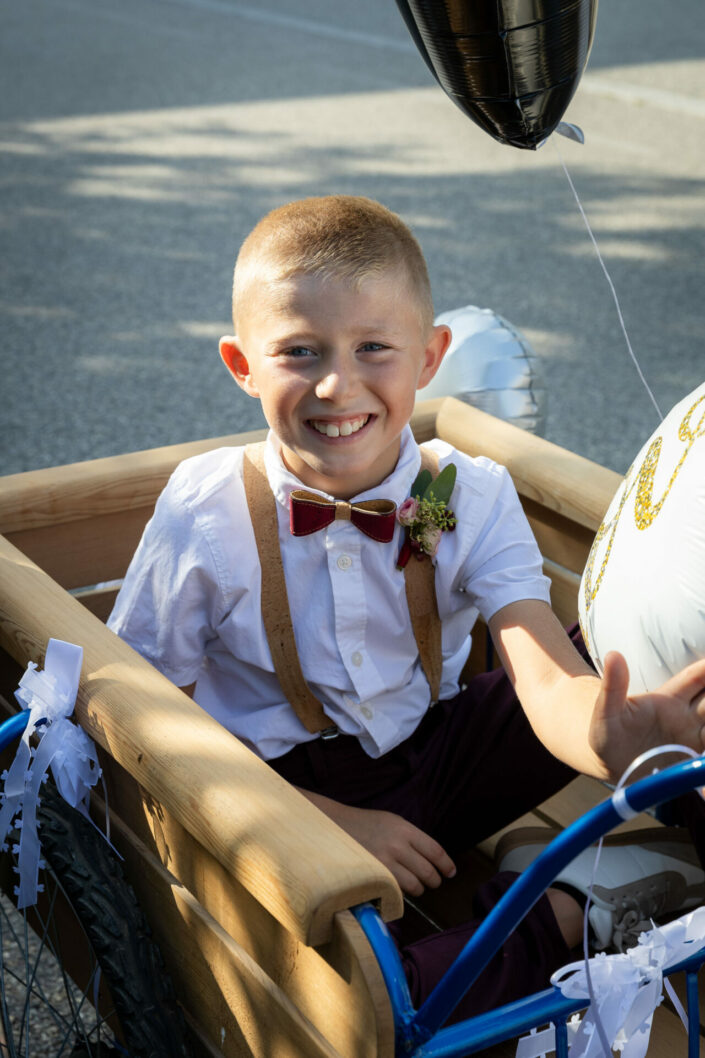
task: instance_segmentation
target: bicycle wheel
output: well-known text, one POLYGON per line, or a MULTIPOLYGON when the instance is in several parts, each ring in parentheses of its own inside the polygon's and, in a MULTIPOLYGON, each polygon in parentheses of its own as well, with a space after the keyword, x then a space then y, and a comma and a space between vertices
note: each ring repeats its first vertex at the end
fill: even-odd
MULTIPOLYGON (((0 915, 0 943, 2 950, 2 975, 0 979, 0 1058, 112 1058, 119 1055, 134 1058, 189 1058, 183 1035, 183 1022, 159 954, 133 892, 125 880, 119 860, 95 828, 47 785, 43 789, 38 815, 43 858, 47 864, 42 878, 45 888, 36 907, 20 914, 6 895, 2 896, 0 915)), ((10 853, 2 855, 2 889, 11 892, 16 880, 10 853)))

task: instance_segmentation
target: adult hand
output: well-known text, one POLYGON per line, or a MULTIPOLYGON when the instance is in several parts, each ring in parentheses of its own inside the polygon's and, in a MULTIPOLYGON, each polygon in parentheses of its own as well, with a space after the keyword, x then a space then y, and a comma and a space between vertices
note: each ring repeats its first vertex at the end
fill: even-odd
POLYGON ((437 888, 444 877, 453 877, 456 872, 455 865, 440 844, 420 829, 396 814, 382 810, 358 808, 342 804, 324 796, 301 789, 302 793, 385 865, 391 871, 403 892, 411 896, 420 896, 426 888, 437 888))
POLYGON ((627 696, 629 673, 625 658, 617 652, 610 652, 605 658, 602 685, 596 701, 590 725, 589 740, 592 749, 607 767, 613 779, 618 779, 630 762, 642 752, 663 744, 673 743, 684 744, 701 754, 705 748, 705 658, 695 662, 667 681, 656 691, 627 696))

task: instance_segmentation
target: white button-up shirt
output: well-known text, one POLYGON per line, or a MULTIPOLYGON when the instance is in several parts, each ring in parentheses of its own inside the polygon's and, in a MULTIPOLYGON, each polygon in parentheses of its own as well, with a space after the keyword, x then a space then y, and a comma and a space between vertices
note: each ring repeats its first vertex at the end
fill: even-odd
MULTIPOLYGON (((129 569, 108 625, 177 685, 196 684, 195 701, 265 759, 281 755, 297 744, 315 737, 304 728, 285 699, 275 675, 261 615, 260 566, 244 490, 242 448, 224 448, 189 459, 177 468, 160 498, 129 569)), ((279 537, 295 636, 303 674, 328 716, 342 732, 357 736, 368 755, 377 758, 410 735, 430 705, 429 687, 419 661, 406 600, 404 574, 395 568, 404 533, 398 524, 392 543, 382 544, 365 536, 350 521, 338 520, 310 536, 294 537, 289 532, 288 496, 301 482, 283 466, 276 437, 270 433, 265 450, 265 467, 276 501, 279 537)), ((458 476, 450 505, 458 518, 456 531, 443 533, 436 559, 436 593, 442 625, 443 665, 440 698, 454 697, 470 643, 470 632, 479 612, 486 621, 504 605, 527 598, 549 601, 549 583, 543 575, 540 556, 507 470, 484 458, 473 459, 436 440, 429 445, 440 456, 440 467, 454 461, 458 476)), ((420 452, 408 427, 404 430, 398 464, 386 482, 354 499, 388 498, 399 505, 407 498, 420 466, 420 452)))

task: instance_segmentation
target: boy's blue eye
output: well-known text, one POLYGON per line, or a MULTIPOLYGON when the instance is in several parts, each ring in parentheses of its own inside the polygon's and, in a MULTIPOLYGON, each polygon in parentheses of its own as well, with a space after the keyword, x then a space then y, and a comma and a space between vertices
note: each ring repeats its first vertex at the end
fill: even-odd
POLYGON ((296 358, 308 357, 314 355, 313 351, 309 348, 304 346, 296 346, 285 350, 284 355, 296 358))
POLYGON ((386 348, 383 344, 376 342, 366 342, 362 347, 362 351, 380 351, 386 348))

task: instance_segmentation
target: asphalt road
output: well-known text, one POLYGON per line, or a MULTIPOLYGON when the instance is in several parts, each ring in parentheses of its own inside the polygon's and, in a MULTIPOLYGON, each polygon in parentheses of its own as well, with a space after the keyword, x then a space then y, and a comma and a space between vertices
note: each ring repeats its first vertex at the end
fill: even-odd
MULTIPOLYGON (((0 0, 0 357, 3 397, 0 474, 247 429, 261 423, 258 407, 229 381, 217 357, 217 338, 228 330, 229 286, 234 255, 243 236, 264 211, 291 198, 340 191, 376 196, 411 222, 428 256, 438 312, 471 303, 495 309, 523 331, 536 352, 549 398, 547 437, 622 471, 659 421, 627 352, 607 284, 566 181, 553 140, 535 154, 501 146, 467 120, 438 89, 416 51, 392 0, 263 0, 260 5, 218 0, 0 0)), ((587 144, 559 143, 619 295, 634 351, 664 412, 705 378, 703 285, 705 250, 705 6, 701 0, 602 0, 590 66, 566 117, 582 126, 587 144)))

